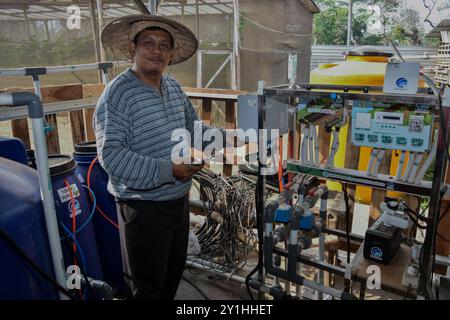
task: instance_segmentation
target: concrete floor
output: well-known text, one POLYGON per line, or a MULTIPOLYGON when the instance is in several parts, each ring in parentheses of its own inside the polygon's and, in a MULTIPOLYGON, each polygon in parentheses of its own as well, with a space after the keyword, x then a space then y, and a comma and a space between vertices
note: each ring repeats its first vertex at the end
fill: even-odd
POLYGON ((248 300, 249 298, 245 285, 236 281, 227 279, 211 273, 191 268, 186 268, 176 296, 174 300, 207 300, 198 290, 200 289, 209 300, 248 300), (192 284, 198 287, 197 289, 192 284))

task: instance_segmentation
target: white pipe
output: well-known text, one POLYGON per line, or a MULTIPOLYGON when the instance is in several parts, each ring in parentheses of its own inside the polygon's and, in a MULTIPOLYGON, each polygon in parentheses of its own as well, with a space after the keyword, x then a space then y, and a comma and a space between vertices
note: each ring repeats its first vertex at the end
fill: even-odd
MULTIPOLYGON (((32 118, 32 130, 35 147, 37 168, 39 175, 39 181, 43 203, 46 224, 50 247, 55 274, 57 282, 63 287, 66 287, 66 282, 64 264, 59 233, 57 221, 57 217, 54 204, 53 192, 48 163, 48 157, 44 131, 43 129, 44 125, 43 118, 32 118)), ((60 292, 59 295, 61 300, 68 300, 67 296, 60 292)))
POLYGON ((398 181, 401 179, 401 175, 404 167, 405 157, 406 157, 406 153, 405 151, 401 151, 401 153, 398 166, 396 175, 395 180, 398 181))
POLYGON ((303 280, 303 285, 323 293, 327 294, 336 298, 341 299, 342 293, 342 291, 329 287, 322 285, 319 284, 313 281, 306 279, 303 280))
POLYGON ((376 176, 378 173, 379 168, 381 164, 381 162, 384 156, 385 156, 386 150, 380 150, 377 155, 377 161, 372 172, 372 176, 376 176))
POLYGON ((39 96, 40 99, 42 100, 41 88, 40 81, 38 78, 37 80, 33 80, 34 87, 35 91, 35 94, 39 96))
POLYGON ((1 94, 0 95, 0 105, 13 105, 13 98, 11 94, 7 93, 3 93, 1 94))
MULTIPOLYGON (((288 292, 286 293, 291 294, 291 282, 289 280, 285 279, 285 292, 288 292)), ((287 273, 288 265, 288 257, 284 257, 285 269, 287 273)), ((284 243, 284 248, 287 250, 289 247, 289 242, 286 240, 284 243)))
POLYGON ((326 165, 326 168, 333 169, 334 169, 334 158, 338 150, 339 146, 339 132, 336 130, 334 130, 332 134, 333 140, 332 146, 329 157, 328 157, 326 165))
POLYGON ((46 73, 48 74, 61 73, 79 71, 91 70, 95 70, 99 68, 99 64, 97 63, 92 63, 88 64, 71 65, 63 66, 58 66, 46 67, 46 73))
POLYGON ((414 164, 410 174, 408 177, 407 181, 411 183, 413 182, 415 178, 419 167, 422 161, 423 157, 423 155, 425 154, 421 153, 415 156, 414 164))
POLYGON ((303 130, 303 136, 301 148, 301 163, 304 165, 306 165, 308 161, 307 157, 307 153, 306 151, 307 147, 307 143, 309 139, 309 127, 305 126, 303 130))
POLYGON ((377 148, 373 148, 371 154, 370 159, 368 164, 366 174, 367 172, 367 176, 371 176, 372 168, 374 164, 374 162, 377 156, 378 150, 377 148))
POLYGON ((107 85, 108 84, 110 80, 109 77, 109 73, 105 72, 102 70, 103 76, 103 80, 105 85, 107 85))
POLYGON ((318 137, 317 130, 316 126, 312 126, 313 133, 314 149, 314 164, 317 166, 319 166, 319 152, 318 137))
MULTIPOLYGON (((295 285, 296 291, 296 296, 300 299, 302 298, 301 287, 301 285, 297 284, 295 285)), ((299 262, 297 262, 297 265, 296 270, 298 275, 300 275, 301 270, 301 266, 299 262)))
POLYGON ((438 134, 438 130, 435 130, 434 141, 431 149, 426 160, 419 171, 416 176, 415 181, 416 184, 420 184, 424 177, 428 168, 431 164, 436 154, 437 150, 438 134))
POLYGON ((313 165, 314 163, 314 143, 313 138, 314 138, 313 134, 314 126, 312 125, 310 125, 309 130, 309 164, 313 165))
MULTIPOLYGON (((323 232, 321 232, 319 238, 319 248, 318 257, 320 262, 324 262, 325 258, 325 236, 323 232)), ((318 279, 318 281, 320 285, 324 285, 324 272, 323 270, 319 270, 318 279)), ((319 292, 319 300, 322 300, 322 296, 319 292)))
POLYGON ((205 271, 211 272, 222 277, 236 281, 241 283, 245 283, 245 279, 244 277, 233 274, 227 272, 223 272, 215 271, 212 264, 208 261, 204 260, 202 260, 202 264, 197 263, 193 261, 187 260, 186 265, 187 266, 191 266, 200 270, 205 271), (207 269, 204 268, 206 267, 207 269))
POLYGON ((0 77, 17 76, 25 76, 26 74, 25 68, 16 68, 14 69, 0 69, 0 77))
POLYGON ((406 170, 401 180, 406 182, 411 172, 413 164, 414 164, 414 160, 416 155, 416 153, 412 152, 410 152, 407 166, 406 170))

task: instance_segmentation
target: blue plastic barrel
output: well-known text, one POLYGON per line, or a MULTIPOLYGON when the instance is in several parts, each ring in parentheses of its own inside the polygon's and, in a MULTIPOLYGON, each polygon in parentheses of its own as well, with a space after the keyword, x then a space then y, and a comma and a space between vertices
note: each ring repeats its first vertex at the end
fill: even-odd
MULTIPOLYGON (((37 172, 25 165, 0 157, 0 230, 8 235, 28 257, 32 259, 41 269, 54 278, 54 272, 45 223, 45 218, 41 199, 37 172)), ((4 238, 0 236, 0 299, 4 300, 27 299, 58 299, 56 288, 30 266, 4 238)))
POLYGON ((27 164, 27 156, 24 144, 20 139, 12 137, 6 137, 0 136, 0 157, 12 160, 23 164, 27 164))
POLYGON ((73 265, 76 258, 78 265, 83 268, 88 276, 95 279, 103 280, 103 276, 95 236, 92 220, 90 220, 91 212, 88 200, 87 191, 82 185, 82 181, 76 176, 76 169, 77 165, 72 157, 68 155, 51 155, 49 158, 49 165, 55 203, 55 207, 59 222, 59 228, 62 239, 61 243, 66 267, 73 265), (73 228, 73 222, 72 218, 74 210, 76 219, 76 240, 78 244, 75 252, 73 246, 73 242, 70 238, 67 231, 72 232, 73 228), (72 198, 66 183, 66 181, 72 191, 72 198))
MULTIPOLYGON (((108 175, 99 164, 97 160, 91 169, 90 180, 90 187, 95 195, 98 208, 109 218, 109 222, 97 209, 93 220, 98 249, 105 281, 112 286, 116 295, 126 294, 127 287, 124 281, 120 243, 119 230, 111 222, 118 224, 117 219, 116 206, 113 196, 107 191, 108 175)), ((91 164, 97 156, 96 146, 95 142, 85 142, 87 143, 76 144, 75 149, 74 158, 78 165, 76 170, 77 176, 81 175, 87 186, 87 174, 91 164)), ((91 207, 93 203, 89 198, 91 207)))

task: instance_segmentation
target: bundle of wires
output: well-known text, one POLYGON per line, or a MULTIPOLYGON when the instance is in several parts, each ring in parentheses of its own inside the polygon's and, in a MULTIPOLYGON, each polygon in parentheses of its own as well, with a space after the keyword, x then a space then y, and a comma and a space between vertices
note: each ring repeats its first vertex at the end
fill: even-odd
POLYGON ((221 177, 205 167, 193 177, 200 185, 200 194, 204 204, 204 209, 207 214, 205 221, 196 232, 201 247, 200 260, 209 261, 211 266, 220 266, 214 271, 233 272, 242 268, 246 263, 248 255, 256 248, 257 244, 255 199, 255 184, 239 176, 221 177))

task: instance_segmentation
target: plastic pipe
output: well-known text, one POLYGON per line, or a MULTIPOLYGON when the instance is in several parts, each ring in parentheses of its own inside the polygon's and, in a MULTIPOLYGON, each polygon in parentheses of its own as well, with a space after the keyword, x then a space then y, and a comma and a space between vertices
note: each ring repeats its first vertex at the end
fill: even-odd
POLYGON ((308 147, 309 155, 309 163, 310 165, 314 165, 314 133, 313 135, 314 130, 314 126, 312 125, 310 125, 309 130, 309 149, 308 147))
POLYGON ((378 173, 379 168, 381 164, 381 162, 384 156, 385 156, 386 150, 380 150, 377 155, 377 162, 375 164, 372 172, 372 176, 376 176, 378 173))
POLYGON ((404 165, 406 156, 406 152, 405 151, 401 151, 401 153, 398 166, 395 180, 399 181, 401 179, 401 175, 403 170, 404 165))
POLYGON ((408 177, 407 181, 411 183, 414 181, 419 167, 422 161, 424 153, 420 153, 416 155, 412 169, 410 174, 408 177))
POLYGON ((315 126, 311 126, 311 127, 313 131, 314 150, 314 164, 315 166, 319 166, 319 152, 318 137, 317 130, 315 126))
POLYGON ((333 140, 331 151, 326 164, 326 167, 330 169, 334 169, 334 158, 338 150, 339 146, 339 132, 336 130, 332 132, 333 140))
POLYGON ((366 174, 367 172, 367 176, 371 176, 372 168, 373 166, 378 153, 378 149, 377 148, 373 148, 371 154, 370 159, 368 164, 366 174))
MULTIPOLYGON (((0 93, 0 102, 9 102, 9 105, 16 106, 28 105, 28 114, 32 122, 32 129, 35 146, 37 167, 45 217, 47 231, 51 253, 53 265, 57 282, 63 287, 66 287, 66 283, 64 265, 56 213, 54 205, 53 192, 48 164, 47 146, 45 140, 45 136, 43 128, 43 106, 41 101, 37 95, 29 92, 21 92, 4 95, 0 93)), ((66 300, 70 298, 59 291, 59 295, 62 300, 66 300)))
POLYGON ((412 168, 413 165, 415 160, 416 155, 417 154, 413 152, 411 153, 410 153, 408 162, 405 173, 404 174, 401 180, 406 182, 411 172, 412 168))
POLYGON ((419 171, 416 176, 415 181, 416 184, 420 184, 424 177, 428 168, 431 164, 433 160, 436 155, 437 149, 437 142, 438 130, 436 130, 435 133, 434 138, 434 142, 432 147, 425 162, 419 171))
POLYGON ((307 126, 305 126, 303 132, 303 136, 301 148, 301 163, 305 165, 308 163, 309 159, 307 159, 307 150, 309 138, 309 127, 307 126))

